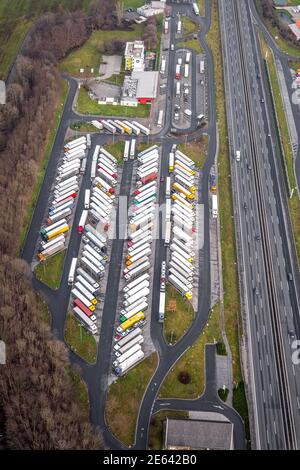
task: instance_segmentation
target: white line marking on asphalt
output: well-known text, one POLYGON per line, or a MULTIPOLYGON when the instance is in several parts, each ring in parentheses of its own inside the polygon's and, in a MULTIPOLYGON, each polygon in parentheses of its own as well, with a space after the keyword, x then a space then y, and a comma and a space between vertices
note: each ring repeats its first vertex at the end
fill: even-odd
POLYGON ((276 435, 277 435, 276 424, 274 419, 274 430, 276 435))
POLYGON ((264 390, 262 391, 263 397, 263 401, 265 404, 265 395, 264 390))
POLYGON ((271 383, 269 384, 270 388, 270 395, 273 396, 272 387, 271 383))

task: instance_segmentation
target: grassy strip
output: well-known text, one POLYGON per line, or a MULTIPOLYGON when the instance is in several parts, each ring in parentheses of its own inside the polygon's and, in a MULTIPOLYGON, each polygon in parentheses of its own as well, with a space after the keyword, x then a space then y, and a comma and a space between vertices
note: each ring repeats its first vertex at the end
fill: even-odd
POLYGON ((190 302, 185 299, 171 286, 167 285, 166 292, 166 306, 164 326, 164 335, 166 342, 170 344, 174 344, 183 336, 190 326, 193 321, 195 314, 194 310, 190 302))
POLYGON ((113 84, 119 86, 123 86, 124 78, 125 78, 125 74, 126 73, 122 72, 118 74, 114 74, 110 77, 104 80, 103 81, 103 82, 113 84))
POLYGON ((69 380, 71 383, 73 390, 74 396, 76 396, 83 409, 86 411, 88 410, 89 400, 87 387, 85 383, 81 378, 79 373, 77 372, 76 371, 74 367, 70 366, 66 368, 66 372, 69 380))
POLYGON ((195 163, 197 168, 202 169, 206 159, 207 155, 209 140, 209 135, 202 135, 199 139, 189 142, 185 143, 181 143, 177 148, 184 153, 192 159, 195 163))
MULTIPOLYGON (((20 22, 16 27, 10 37, 8 42, 4 42, 4 44, 0 46, 0 79, 6 79, 8 73, 10 69, 10 67, 14 60, 17 54, 25 36, 30 27, 32 23, 26 19, 20 21, 20 22)), ((4 27, 2 23, 2 28, 4 27)))
POLYGON ((202 54, 203 50, 198 40, 199 39, 191 39, 187 40, 183 40, 183 41, 177 43, 177 47, 179 48, 183 48, 187 47, 194 50, 195 51, 200 54, 201 52, 202 54))
POLYGON ((105 411, 106 421, 111 432, 120 440, 127 445, 133 445, 135 438, 136 421, 138 416, 139 408, 141 401, 147 386, 157 366, 157 354, 153 352, 150 356, 128 372, 125 376, 121 377, 109 387, 105 411))
POLYGON ((218 181, 219 188, 219 192, 222 196, 219 200, 221 235, 223 286, 224 290, 224 306, 225 330, 232 354, 233 376, 234 383, 239 383, 241 379, 241 374, 239 348, 239 322, 240 300, 238 285, 238 279, 236 249, 234 221, 233 216, 233 206, 230 173, 230 166, 227 129, 223 75, 219 71, 223 69, 218 12, 218 5, 217 0, 213 0, 211 28, 207 36, 208 44, 212 51, 214 59, 215 83, 217 114, 219 133, 218 181))
POLYGON ((221 340, 220 312, 220 308, 218 304, 212 311, 206 326, 194 344, 184 353, 171 370, 165 379, 159 391, 159 398, 175 398, 194 399, 198 397, 203 393, 205 385, 205 344, 212 343, 221 340), (184 384, 180 382, 179 377, 183 372, 190 377, 190 382, 184 384))
MULTIPOLYGON (((269 48, 264 39, 262 34, 260 34, 260 41, 262 54, 266 61, 268 69, 270 82, 273 94, 273 103, 276 111, 278 127, 281 141, 286 170, 290 188, 292 189, 297 187, 296 179, 294 171, 294 160, 286 117, 280 87, 277 76, 274 58, 269 48)), ((288 201, 289 210, 294 236, 296 249, 299 263, 300 257, 300 220, 299 216, 300 212, 300 203, 297 189, 294 189, 293 195, 288 201)))
POLYGON ((200 16, 205 16, 205 0, 197 0, 198 8, 199 8, 199 12, 200 16))
POLYGON ((144 0, 124 0, 124 9, 126 9, 130 7, 133 8, 138 8, 144 5, 144 0))
POLYGON ((109 142, 109 143, 105 145, 105 149, 111 153, 117 160, 119 164, 123 163, 123 161, 125 142, 123 141, 119 141, 115 143, 109 142))
POLYGON ((262 11, 261 2, 257 0, 255 0, 257 10, 263 22, 274 39, 279 49, 283 52, 295 57, 299 56, 300 50, 300 48, 298 48, 294 46, 283 38, 280 34, 279 29, 275 26, 272 25, 271 21, 264 17, 263 16, 262 11))
POLYGON ((295 71, 299 69, 300 69, 300 59, 299 61, 295 61, 289 60, 288 63, 290 68, 294 70, 295 71))
POLYGON ((56 111, 54 117, 54 126, 49 125, 50 129, 48 134, 45 140, 46 143, 44 151, 44 159, 40 162, 35 184, 33 188, 31 201, 27 208, 27 212, 24 219, 24 224, 20 232, 19 246, 22 247, 25 241, 26 236, 30 225, 33 214, 44 178, 45 172, 51 153, 52 149, 60 123, 63 108, 69 89, 68 81, 62 80, 62 90, 61 95, 58 99, 58 103, 56 111))
POLYGON ((109 104, 105 105, 99 105, 97 101, 91 99, 84 88, 81 88, 79 92, 78 99, 76 106, 76 111, 82 114, 92 115, 96 115, 126 117, 147 117, 150 115, 150 111, 151 105, 144 105, 140 104, 136 107, 132 107, 117 105, 113 105, 109 104))
POLYGON ((70 349, 87 362, 93 365, 96 361, 97 349, 97 344, 94 336, 83 327, 82 327, 72 313, 68 313, 65 325, 64 335, 66 343, 69 345, 70 349))
POLYGON ((152 415, 150 423, 149 432, 149 441, 148 445, 151 450, 162 450, 164 445, 163 438, 164 440, 164 423, 167 417, 170 418, 177 418, 188 419, 188 411, 173 410, 175 411, 160 411, 152 415))
POLYGON ((94 132, 95 133, 97 131, 95 127, 93 125, 86 121, 82 121, 80 122, 76 122, 71 124, 70 127, 72 130, 86 133, 90 133, 94 132))
POLYGON ((238 384, 233 390, 233 407, 235 408, 242 418, 244 422, 245 426, 245 430, 247 442, 247 448, 250 449, 250 432, 248 412, 248 408, 247 403, 244 386, 244 384, 241 380, 238 384))
POLYGON ((198 32, 199 28, 199 25, 193 21, 188 17, 182 17, 182 22, 183 36, 188 36, 196 32, 198 32))
POLYGON ((223 402, 226 402, 228 397, 229 391, 226 387, 225 390, 222 388, 221 387, 218 391, 218 395, 223 402))
POLYGON ((72 76, 81 78, 99 76, 99 69, 102 58, 101 52, 99 52, 106 41, 108 42, 117 38, 120 40, 130 41, 131 40, 140 39, 144 28, 143 24, 139 25, 135 25, 133 30, 117 30, 108 31, 104 30, 94 31, 91 36, 81 48, 75 50, 71 53, 61 62, 59 67, 61 71, 65 72, 72 76), (84 69, 84 73, 80 73, 80 69, 84 69), (94 72, 92 74, 90 69, 93 68, 94 72))
POLYGON ((44 262, 37 265, 34 272, 38 280, 39 280, 49 287, 54 290, 58 289, 60 285, 62 275, 65 256, 65 251, 63 251, 49 258, 44 262))

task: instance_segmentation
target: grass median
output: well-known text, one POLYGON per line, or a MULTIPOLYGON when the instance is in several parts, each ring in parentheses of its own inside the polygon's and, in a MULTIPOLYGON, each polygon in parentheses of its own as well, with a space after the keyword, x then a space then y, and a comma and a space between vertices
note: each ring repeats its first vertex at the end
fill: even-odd
POLYGON ((294 158, 291 144, 286 116, 280 87, 277 75, 276 66, 273 55, 262 34, 259 34, 260 40, 262 56, 265 58, 269 76, 269 81, 272 91, 273 99, 273 103, 277 116, 276 122, 277 120, 278 129, 282 145, 283 157, 290 189, 294 189, 292 196, 288 200, 289 212, 293 229, 295 243, 299 264, 300 256, 300 204, 298 191, 296 190, 297 184, 294 169, 294 158))
POLYGON ((64 335, 66 343, 69 345, 70 349, 87 362, 93 365, 96 361, 97 351, 97 344, 94 336, 83 327, 80 324, 73 314, 68 313, 65 324, 64 335))
POLYGON ((192 306, 188 300, 183 298, 181 294, 178 293, 176 289, 169 285, 167 285, 166 292, 166 304, 164 326, 164 336, 167 343, 171 344, 175 344, 186 332, 190 326, 193 321, 195 314, 194 310, 192 306))
POLYGON ((157 353, 152 353, 149 357, 144 360, 138 365, 132 369, 125 375, 118 378, 116 382, 109 387, 106 404, 105 415, 107 424, 111 432, 120 440, 128 446, 133 445, 135 440, 135 430, 139 409, 144 393, 151 378, 157 367, 157 353))
POLYGON ((205 345, 209 343, 214 343, 221 340, 220 313, 220 308, 218 304, 212 311, 209 317, 207 324, 203 330, 199 337, 174 365, 164 381, 159 391, 159 398, 173 398, 194 399, 198 397, 203 393, 205 386, 205 345))
POLYGON ((128 118, 126 117, 143 118, 148 117, 150 114, 151 105, 139 104, 135 107, 107 104, 98 104, 97 101, 90 98, 86 90, 82 87, 79 92, 78 100, 75 106, 77 112, 81 114, 91 115, 108 116, 113 117, 115 116, 128 118))
POLYGON ((185 143, 181 143, 177 148, 184 153, 194 161, 198 169, 202 169, 207 157, 208 148, 209 140, 209 135, 202 135, 199 139, 189 142, 185 143))
POLYGON ((55 291, 59 288, 63 271, 63 268, 65 256, 65 251, 63 251, 49 258, 43 263, 39 263, 35 269, 35 274, 38 280, 39 280, 46 285, 55 291))
POLYGON ((197 38, 193 39, 189 39, 181 41, 177 43, 177 48, 188 48, 192 49, 199 54, 203 52, 203 50, 197 38))
POLYGON ((114 142, 109 142, 106 144, 105 144, 104 148, 109 152, 117 159, 118 163, 118 164, 122 164, 123 162, 124 151, 125 143, 124 141, 118 141, 120 142, 112 143, 114 142))

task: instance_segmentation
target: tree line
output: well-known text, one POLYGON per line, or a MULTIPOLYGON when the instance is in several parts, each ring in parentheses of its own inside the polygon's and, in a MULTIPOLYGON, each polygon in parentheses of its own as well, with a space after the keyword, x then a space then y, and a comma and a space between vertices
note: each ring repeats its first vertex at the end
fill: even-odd
POLYGON ((282 19, 280 17, 277 13, 275 7, 274 9, 274 4, 273 0, 261 0, 261 4, 263 16, 270 21, 273 27, 277 27, 281 36, 286 40, 294 45, 299 47, 299 43, 294 35, 291 31, 286 22, 282 19))
POLYGON ((0 416, 4 417, 2 431, 6 446, 12 449, 88 449, 103 448, 102 437, 93 434, 86 415, 75 396, 66 374, 66 367, 70 365, 65 346, 51 335, 49 327, 41 319, 41 301, 31 288, 31 269, 25 262, 15 257, 19 247, 20 232, 24 224, 33 189, 37 179, 37 173, 44 155, 48 134, 54 123, 54 112, 59 103, 61 83, 57 65, 71 50, 81 46, 95 29, 114 29, 121 25, 114 14, 111 0, 100 0, 91 4, 88 14, 84 15, 81 11, 69 12, 59 8, 58 13, 46 13, 32 27, 24 49, 17 59, 13 80, 7 91, 7 105, 0 105, 0 218, 0 339, 5 342, 7 350, 7 364, 0 366, 0 416))

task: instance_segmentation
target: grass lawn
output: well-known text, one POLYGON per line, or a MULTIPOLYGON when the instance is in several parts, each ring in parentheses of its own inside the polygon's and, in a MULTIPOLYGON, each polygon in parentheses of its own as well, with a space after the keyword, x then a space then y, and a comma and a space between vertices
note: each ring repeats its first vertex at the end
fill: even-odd
POLYGON ((187 47, 192 49, 199 53, 199 54, 203 52, 203 50, 198 40, 199 39, 190 39, 188 40, 184 40, 180 42, 177 43, 177 47, 179 48, 183 48, 187 47))
POLYGON ((142 142, 138 142, 136 148, 137 153, 139 153, 145 150, 154 145, 156 145, 156 143, 150 142, 152 143, 142 142))
POLYGON ((65 251, 63 251, 49 258, 43 263, 39 263, 35 269, 35 274, 38 280, 39 280, 49 287, 54 290, 58 289, 60 285, 63 268, 64 261, 65 257, 65 251))
MULTIPOLYGON (((16 56, 24 38, 26 34, 32 23, 32 22, 28 20, 22 19, 16 26, 9 38, 7 43, 4 39, 0 47, 0 79, 5 79, 9 71, 10 67, 16 56)), ((5 28, 2 22, 0 22, 0 27, 5 28)), ((1 39, 1 32, 0 37, 1 39)))
POLYGON ((114 74, 110 77, 107 79, 103 80, 103 82, 110 83, 111 83, 118 86, 122 86, 124 81, 125 75, 125 73, 123 72, 118 73, 120 74, 114 74))
POLYGON ((49 132, 45 140, 45 149, 42 150, 44 154, 44 158, 40 162, 35 184, 33 188, 31 201, 27 208, 27 211, 24 220, 24 224, 20 232, 20 240, 19 244, 21 248, 24 243, 37 201, 43 181, 45 172, 51 153, 57 132, 59 127, 64 104, 68 94, 69 88, 68 82, 61 80, 62 88, 61 95, 57 97, 57 106, 53 121, 54 122, 49 122, 49 132))
POLYGON ((108 151, 116 158, 117 158, 118 164, 122 164, 123 162, 124 151, 125 143, 124 141, 119 141, 115 143, 112 143, 112 142, 105 145, 104 148, 108 151))
POLYGON ((81 88, 80 90, 76 107, 76 111, 82 114, 101 115, 105 116, 132 117, 149 117, 151 105, 142 105, 140 104, 136 107, 130 107, 118 105, 99 105, 96 101, 91 99, 84 88, 81 88))
POLYGON ((240 383, 241 377, 239 346, 240 298, 239 294, 235 235, 233 213, 233 206, 230 173, 230 165, 228 144, 227 137, 227 129, 224 88, 223 79, 223 74, 217 72, 223 69, 220 38, 217 1, 213 0, 212 17, 212 25, 207 37, 208 44, 212 51, 214 58, 215 80, 215 87, 219 133, 218 179, 219 192, 222 196, 219 200, 221 235, 222 261, 222 267, 224 294, 224 308, 225 328, 233 359, 232 363, 233 367, 233 379, 235 383, 240 383))
POLYGON ((91 36, 82 47, 77 49, 72 52, 61 62, 59 67, 61 71, 67 72, 70 76, 81 77, 99 76, 99 68, 101 61, 101 55, 98 49, 105 42, 116 38, 127 41, 141 38, 144 25, 140 25, 135 25, 133 30, 126 31, 120 30, 105 31, 103 30, 93 32, 91 36), (90 68, 94 68, 94 74, 90 73, 90 68), (81 68, 86 69, 84 73, 80 73, 81 68))
POLYGON ((137 8, 144 5, 144 0, 124 0, 124 10, 130 7, 133 8, 137 8))
POLYGON ((160 411, 152 415, 151 417, 149 429, 149 440, 148 445, 151 450, 163 450, 163 440, 164 436, 163 429, 164 422, 166 418, 188 418, 188 411, 173 410, 175 411, 169 410, 167 411, 160 411))
MULTIPOLYGON (((296 180, 294 170, 294 160, 286 118, 280 87, 277 76, 276 67, 273 56, 262 35, 260 35, 261 47, 263 57, 266 57, 266 51, 267 55, 266 61, 268 69, 270 82, 273 93, 274 101, 273 103, 278 117, 279 134, 281 139, 286 169, 290 187, 292 189, 296 187, 296 180)), ((296 248, 299 263, 300 257, 300 205, 299 196, 297 190, 295 189, 292 198, 289 198, 288 202, 290 215, 293 229, 296 248)))
POLYGON ((300 69, 300 58, 299 61, 293 61, 289 60, 289 67, 295 71, 298 69, 300 69))
POLYGON ((183 355, 176 363, 167 376, 162 385, 159 391, 159 398, 175 398, 194 399, 198 397, 203 393, 205 386, 205 344, 219 341, 221 337, 220 324, 220 312, 219 305, 214 307, 211 313, 207 324, 197 340, 183 355), (178 378, 180 373, 183 372, 188 373, 190 377, 190 382, 186 384, 182 384, 178 378))
POLYGON ((164 326, 164 336, 167 343, 171 344, 175 344, 184 334, 190 326, 194 318, 195 313, 193 308, 189 301, 185 299, 171 286, 167 284, 166 293, 166 306, 164 326))
POLYGON ((202 135, 198 140, 190 142, 185 143, 181 143, 177 148, 184 153, 193 160, 196 164, 196 168, 202 169, 206 159, 207 155, 209 140, 209 135, 202 135))
POLYGON ((69 380, 72 386, 73 391, 74 395, 78 400, 83 409, 87 412, 88 412, 89 399, 87 387, 85 383, 81 378, 79 373, 76 371, 74 367, 70 366, 66 368, 66 372, 69 380))
POLYGON ((157 366, 157 354, 153 352, 150 356, 128 372, 125 376, 119 377, 117 381, 110 386, 108 392, 105 411, 106 421, 111 432, 120 440, 127 445, 133 445, 135 438, 135 434, 136 422, 141 401, 147 386, 157 366))
POLYGON ((184 36, 188 36, 196 32, 198 32, 199 28, 199 25, 193 21, 188 17, 182 17, 183 35, 184 36))
POLYGON ((93 125, 86 121, 82 121, 80 122, 76 122, 71 124, 70 127, 72 130, 89 133, 92 132, 96 132, 97 130, 93 125))
POLYGON ((262 11, 261 2, 257 0, 255 0, 256 6, 261 18, 268 29, 270 33, 273 37, 279 49, 283 52, 295 57, 299 56, 300 52, 300 47, 293 46, 292 44, 287 41, 281 36, 279 31, 277 27, 272 25, 270 21, 264 17, 263 16, 262 11))
POLYGON ((199 8, 199 12, 200 16, 205 16, 205 0, 197 0, 197 3, 199 8))
POLYGON ((248 409, 247 402, 245 394, 244 384, 241 380, 233 390, 233 407, 235 408, 242 418, 244 422, 247 441, 247 448, 250 449, 250 431, 249 424, 248 409))
POLYGON ((65 324, 64 335, 66 343, 69 345, 70 349, 87 362, 92 364, 96 362, 97 348, 97 344, 95 339, 93 335, 84 328, 82 327, 72 313, 68 313, 65 324))

